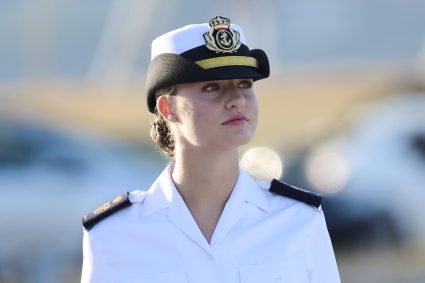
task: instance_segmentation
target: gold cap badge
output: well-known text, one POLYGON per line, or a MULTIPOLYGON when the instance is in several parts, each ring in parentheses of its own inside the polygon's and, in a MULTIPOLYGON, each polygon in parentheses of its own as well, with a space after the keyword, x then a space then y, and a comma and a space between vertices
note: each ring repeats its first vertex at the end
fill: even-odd
POLYGON ((217 53, 231 53, 235 52, 240 48, 241 44, 240 39, 240 35, 238 31, 234 31, 230 26, 230 20, 223 17, 218 16, 208 21, 211 28, 209 32, 203 34, 204 38, 206 42, 206 47, 211 50, 217 53))

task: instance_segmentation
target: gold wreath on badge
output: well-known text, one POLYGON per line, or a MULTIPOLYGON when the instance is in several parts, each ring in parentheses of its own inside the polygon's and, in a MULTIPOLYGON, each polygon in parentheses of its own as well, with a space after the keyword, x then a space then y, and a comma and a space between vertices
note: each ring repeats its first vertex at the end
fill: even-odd
POLYGON ((234 31, 230 26, 230 20, 223 17, 218 16, 210 20, 209 24, 211 28, 208 32, 203 34, 204 38, 206 42, 206 47, 211 50, 217 53, 231 53, 235 52, 240 48, 241 44, 240 39, 240 35, 238 31, 234 31))

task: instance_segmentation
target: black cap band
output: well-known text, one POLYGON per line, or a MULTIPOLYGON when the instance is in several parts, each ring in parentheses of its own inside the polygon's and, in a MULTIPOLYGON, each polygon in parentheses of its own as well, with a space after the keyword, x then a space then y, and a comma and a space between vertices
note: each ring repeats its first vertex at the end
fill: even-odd
POLYGON ((149 111, 154 113, 156 105, 156 100, 155 93, 160 89, 174 85, 184 83, 218 80, 251 78, 255 80, 263 79, 268 77, 270 72, 268 58, 264 51, 257 49, 250 50, 245 46, 235 53, 218 56, 204 46, 200 46, 179 55, 170 53, 164 53, 155 57, 149 65, 146 82, 147 92, 147 100, 149 111))

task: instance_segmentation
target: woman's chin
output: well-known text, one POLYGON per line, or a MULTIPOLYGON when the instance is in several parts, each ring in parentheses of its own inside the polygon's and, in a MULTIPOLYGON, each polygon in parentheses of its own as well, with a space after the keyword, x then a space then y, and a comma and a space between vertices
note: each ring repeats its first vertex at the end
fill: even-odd
POLYGON ((252 139, 254 135, 252 134, 248 134, 246 135, 238 135, 228 139, 227 144, 230 146, 240 147, 245 145, 249 143, 252 139))

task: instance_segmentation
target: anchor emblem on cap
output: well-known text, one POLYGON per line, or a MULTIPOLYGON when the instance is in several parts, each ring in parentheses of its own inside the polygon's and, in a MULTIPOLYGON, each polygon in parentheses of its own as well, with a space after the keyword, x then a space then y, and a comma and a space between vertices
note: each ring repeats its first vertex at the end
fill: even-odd
POLYGON ((230 26, 230 20, 223 17, 218 16, 208 21, 211 28, 208 32, 203 34, 204 38, 206 42, 206 47, 211 50, 217 53, 231 53, 235 52, 239 49, 241 45, 239 32, 233 30, 230 26))

